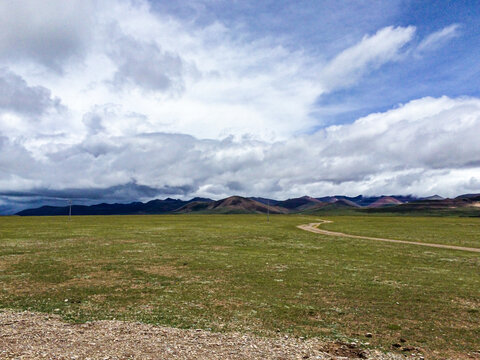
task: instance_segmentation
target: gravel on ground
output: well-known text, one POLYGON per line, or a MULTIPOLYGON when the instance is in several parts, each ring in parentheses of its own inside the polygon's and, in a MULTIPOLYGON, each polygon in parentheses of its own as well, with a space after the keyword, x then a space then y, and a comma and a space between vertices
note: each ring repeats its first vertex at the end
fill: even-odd
MULTIPOLYGON (((326 343, 318 339, 300 339, 282 335, 275 338, 269 338, 237 333, 217 333, 201 330, 188 330, 164 327, 134 322, 114 321, 96 321, 79 324, 65 322, 57 315, 0 310, 0 359, 120 359, 295 359, 363 359, 394 360, 405 359, 407 354, 384 353, 359 348, 356 344, 326 343)), ((420 354, 414 355, 409 354, 408 359, 420 359, 420 354)))

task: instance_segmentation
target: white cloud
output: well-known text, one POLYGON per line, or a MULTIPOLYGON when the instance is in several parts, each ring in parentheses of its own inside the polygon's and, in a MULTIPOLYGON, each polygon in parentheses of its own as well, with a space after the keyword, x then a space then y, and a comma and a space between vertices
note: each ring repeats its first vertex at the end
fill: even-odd
MULTIPOLYGON (((190 134, 200 138, 221 138, 229 135, 240 136, 247 134, 258 139, 273 141, 308 131, 319 123, 312 115, 318 95, 353 83, 366 73, 397 57, 400 49, 412 36, 414 28, 388 27, 362 39, 359 43, 345 50, 326 65, 302 51, 293 52, 278 45, 276 41, 267 38, 246 42, 234 37, 232 32, 220 23, 214 23, 204 28, 193 27, 173 18, 151 12, 148 3, 141 1, 109 1, 90 5, 62 5, 58 14, 53 9, 53 2, 48 2, 46 9, 37 17, 33 7, 21 6, 23 17, 34 19, 45 32, 30 32, 20 35, 28 39, 27 44, 46 43, 52 46, 43 52, 36 48, 18 49, 12 45, 13 34, 4 42, 5 56, 12 53, 12 61, 5 61, 11 69, 26 79, 28 83, 41 84, 52 92, 53 96, 59 96, 70 111, 68 122, 71 128, 67 133, 77 142, 90 130, 77 131, 84 125, 84 116, 99 107, 115 107, 118 119, 103 120, 106 131, 115 135, 130 135, 134 132, 170 132, 190 134), (63 68, 62 76, 38 71, 27 65, 13 61, 17 55, 48 66, 63 68), (71 18, 74 10, 88 11, 89 25, 78 29, 78 20, 71 18), (70 38, 69 47, 58 52, 54 49, 70 38), (80 53, 82 62, 71 62, 69 58, 80 53), (132 112, 141 115, 143 122, 130 118, 132 112), (67 32, 53 30, 66 25, 67 32), (41 34, 47 39, 36 39, 41 34), (47 58, 56 54, 54 59, 47 58)), ((65 131, 65 121, 57 132, 65 131)))
POLYGON ((42 158, 35 158, 18 142, 4 138, 0 143, 2 158, 0 169, 9 169, 0 173, 0 184, 4 192, 35 190, 40 194, 49 194, 54 188, 57 192, 78 189, 76 193, 89 193, 100 198, 102 193, 111 194, 110 188, 120 194, 125 186, 130 194, 134 183, 136 196, 145 199, 157 196, 178 196, 182 197, 205 196, 218 198, 234 194, 247 195, 259 194, 282 198, 307 194, 314 196, 343 193, 350 195, 387 193, 427 195, 434 193, 450 196, 465 192, 474 192, 480 178, 480 144, 477 138, 480 131, 480 98, 427 98, 412 101, 395 109, 361 118, 349 125, 332 126, 314 134, 298 136, 288 140, 272 143, 250 139, 201 140, 187 135, 161 133, 115 137, 103 133, 89 136, 79 143, 70 146, 60 145, 48 148, 42 145, 31 149, 33 153, 43 152, 42 158))
POLYGON ((434 50, 442 46, 448 41, 460 35, 460 28, 459 24, 453 24, 438 31, 432 33, 425 38, 420 43, 417 47, 417 53, 420 53, 428 51, 434 50))
MULTIPOLYGON (((422 98, 382 113, 371 114, 348 125, 328 127, 311 133, 319 121, 312 116, 318 96, 356 84, 362 77, 387 63, 399 60, 416 32, 414 27, 387 27, 365 37, 327 62, 306 52, 290 50, 267 38, 247 42, 218 22, 203 28, 152 12, 145 1, 110 0, 103 2, 42 2, 43 9, 34 1, 21 0, 17 8, 8 1, 0 5, 0 49, 0 193, 36 191, 47 196, 60 191, 74 191, 99 199, 105 194, 148 198, 162 195, 223 197, 234 193, 280 197, 342 193, 415 193, 427 196, 432 190, 449 196, 474 187, 480 177, 479 145, 476 136, 480 131, 480 100, 476 98, 422 98)), ((424 40, 426 50, 457 32, 456 28, 446 29, 424 40)))
POLYGON ((405 27, 394 27, 390 26, 382 29, 372 36, 366 36, 357 44, 344 50, 338 55, 322 70, 321 79, 325 89, 330 91, 355 84, 366 72, 376 69, 387 62, 396 60, 399 56, 399 52, 405 44, 411 41, 415 32, 415 27, 411 26, 405 27))

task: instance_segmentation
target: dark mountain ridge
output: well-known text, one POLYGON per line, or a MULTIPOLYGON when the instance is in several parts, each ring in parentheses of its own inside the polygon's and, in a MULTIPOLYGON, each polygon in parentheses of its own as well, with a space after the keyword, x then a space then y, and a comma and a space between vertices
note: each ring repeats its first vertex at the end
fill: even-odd
MULTIPOLYGON (((145 203, 139 202, 134 202, 126 204, 118 203, 110 204, 104 203, 93 205, 72 205, 72 215, 117 215, 195 213, 217 213, 222 214, 245 213, 263 213, 280 214, 322 211, 323 212, 345 210, 371 212, 415 213, 422 212, 446 212, 455 209, 469 209, 474 212, 480 212, 480 194, 465 194, 452 199, 444 199, 437 195, 431 197, 418 199, 410 195, 406 196, 389 196, 367 197, 362 196, 350 197, 340 195, 318 198, 306 196, 284 200, 275 200, 266 198, 233 196, 215 201, 211 199, 198 197, 186 200, 167 198, 163 200, 156 199, 145 203)), ((52 206, 43 206, 38 208, 20 211, 15 215, 26 216, 52 216, 69 214, 69 206, 58 207, 52 206)))
POLYGON ((315 198, 314 198, 307 196, 302 196, 304 197, 296 198, 292 198, 282 201, 277 202, 277 205, 284 208, 291 210, 289 211, 295 210, 299 211, 309 209, 307 208, 317 207, 322 204, 324 204, 325 203, 321 201, 315 198))
MULTIPOLYGON (((177 199, 167 198, 163 200, 155 199, 146 203, 138 202, 134 202, 126 204, 117 203, 111 204, 103 203, 89 206, 85 205, 72 205, 72 214, 77 215, 124 215, 147 214, 163 214, 172 212, 188 203, 200 200, 204 202, 211 202, 214 200, 208 199, 196 198, 186 201, 177 199)), ((28 209, 18 212, 17 215, 24 216, 44 216, 69 215, 69 206, 60 207, 48 206, 44 206, 33 209, 28 209)))

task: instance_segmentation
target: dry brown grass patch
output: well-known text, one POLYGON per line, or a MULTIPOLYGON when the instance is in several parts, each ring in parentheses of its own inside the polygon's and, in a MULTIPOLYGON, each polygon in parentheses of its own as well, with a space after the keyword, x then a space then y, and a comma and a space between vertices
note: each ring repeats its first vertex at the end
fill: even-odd
POLYGON ((184 276, 184 275, 177 267, 170 265, 148 265, 150 266, 146 266, 140 267, 137 269, 153 275, 158 275, 168 277, 175 277, 180 278, 184 276))

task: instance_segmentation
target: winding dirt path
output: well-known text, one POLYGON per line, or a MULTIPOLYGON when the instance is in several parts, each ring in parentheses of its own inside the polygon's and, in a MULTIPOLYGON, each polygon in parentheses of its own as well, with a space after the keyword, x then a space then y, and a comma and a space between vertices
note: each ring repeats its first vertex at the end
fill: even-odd
POLYGON ((332 221, 318 219, 320 222, 299 225, 296 227, 306 231, 331 236, 343 237, 359 239, 363 239, 386 242, 406 244, 413 245, 417 245, 438 248, 454 250, 458 250, 471 252, 480 253, 480 248, 463 247, 459 246, 441 244, 431 243, 427 243, 412 241, 400 240, 384 238, 380 238, 364 236, 348 234, 343 233, 320 229, 317 227, 326 223, 332 223, 332 221))

